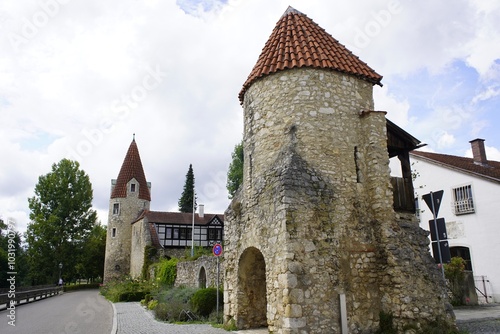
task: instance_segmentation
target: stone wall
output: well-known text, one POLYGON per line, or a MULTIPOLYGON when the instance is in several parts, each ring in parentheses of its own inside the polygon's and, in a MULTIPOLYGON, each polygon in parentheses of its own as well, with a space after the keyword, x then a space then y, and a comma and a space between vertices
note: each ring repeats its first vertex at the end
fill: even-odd
POLYGON ((151 236, 149 229, 149 225, 146 219, 142 219, 132 224, 131 256, 130 257, 130 276, 133 278, 137 278, 141 277, 144 263, 144 259, 145 247, 152 245, 151 236))
POLYGON ((226 323, 234 320, 239 328, 266 326, 275 333, 340 333, 340 315, 339 294, 346 294, 350 333, 372 333, 377 328, 381 311, 393 313, 400 328, 410 321, 427 322, 444 315, 444 301, 433 274, 428 274, 430 257, 417 225, 399 223, 392 207, 393 202, 390 181, 385 112, 373 112, 372 85, 358 78, 332 71, 307 68, 282 71, 259 79, 247 90, 244 100, 244 178, 242 187, 225 213, 225 279, 224 294, 226 323), (430 317, 417 317, 420 310, 433 313, 430 317), (421 263, 415 264, 407 259, 412 256, 421 263), (262 303, 267 305, 263 312, 262 303))
MULTIPOLYGON (((139 187, 137 180, 133 179, 127 183, 127 198, 116 198, 110 199, 108 218, 106 249, 105 259, 104 278, 105 282, 121 276, 130 274, 131 249, 132 245, 132 223, 144 209, 149 209, 150 201, 138 199, 139 191, 138 187, 135 192, 130 192, 130 183, 134 183, 139 187), (119 214, 113 214, 113 204, 119 203, 119 214), (113 227, 117 229, 115 237, 112 236, 113 227)), ((114 185, 112 182, 111 193, 112 193, 114 185)))
MULTIPOLYGON (((175 287, 183 286, 196 287, 200 288, 209 287, 217 287, 217 258, 214 256, 202 256, 194 261, 182 261, 177 263, 177 277, 175 283, 175 287), (204 281, 202 271, 206 272, 204 281)), ((223 287, 223 277, 224 267, 222 257, 219 261, 219 286, 223 287)))

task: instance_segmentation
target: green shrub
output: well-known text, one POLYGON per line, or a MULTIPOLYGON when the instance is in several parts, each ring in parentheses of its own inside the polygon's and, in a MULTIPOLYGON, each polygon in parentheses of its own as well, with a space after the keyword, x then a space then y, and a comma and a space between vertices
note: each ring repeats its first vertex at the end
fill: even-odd
POLYGON ((150 294, 153 287, 149 282, 145 281, 134 280, 129 278, 124 279, 112 281, 101 287, 101 294, 105 297, 112 302, 129 301, 140 301, 146 297, 146 295, 150 294))
POLYGON ((444 265, 445 276, 448 281, 448 287, 451 293, 451 304, 454 306, 464 305, 465 303, 464 293, 465 287, 465 260, 460 257, 452 257, 450 263, 444 265))
POLYGON ((148 245, 146 245, 144 251, 144 258, 142 270, 141 274, 143 279, 148 280, 150 279, 149 274, 149 268, 157 254, 157 250, 154 246, 148 245))
POLYGON ((167 286, 173 286, 175 282, 177 271, 177 265, 178 259, 174 258, 168 260, 164 259, 160 260, 156 265, 156 279, 158 282, 167 286))
POLYGON ((236 323, 234 319, 230 319, 228 322, 223 325, 223 329, 225 329, 227 331, 237 331, 238 329, 236 325, 236 323))
POLYGON ((199 289, 193 296, 190 301, 190 305, 193 312, 198 315, 204 317, 208 317, 212 312, 212 311, 216 309, 217 297, 217 293, 219 293, 219 306, 223 305, 222 304, 222 293, 215 288, 208 288, 204 289, 199 289))
POLYGON ((150 310, 151 310, 155 309, 158 304, 158 301, 156 300, 152 300, 147 304, 147 308, 150 310))
POLYGON ((197 289, 193 288, 179 287, 181 288, 172 288, 163 290, 157 295, 158 305, 154 310, 155 316, 158 320, 174 322, 172 321, 184 321, 189 320, 185 315, 185 311, 189 310, 189 301, 197 289))
POLYGON ((379 329, 374 333, 379 334, 397 334, 397 330, 393 328, 393 317, 392 313, 386 313, 382 310, 379 314, 380 323, 379 325, 379 329))
POLYGON ((194 254, 195 255, 191 256, 191 248, 186 248, 184 252, 184 258, 189 261, 194 261, 204 255, 212 255, 212 250, 209 248, 201 246, 195 246, 194 249, 194 254))

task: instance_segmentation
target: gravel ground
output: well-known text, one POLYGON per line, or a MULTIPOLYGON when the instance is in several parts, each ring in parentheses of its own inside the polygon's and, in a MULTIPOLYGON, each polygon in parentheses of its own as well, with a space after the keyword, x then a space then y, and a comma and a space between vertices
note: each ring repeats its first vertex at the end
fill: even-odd
POLYGON ((485 319, 465 320, 457 320, 457 324, 458 328, 462 331, 466 331, 470 334, 487 334, 500 333, 500 319, 490 318, 485 319))

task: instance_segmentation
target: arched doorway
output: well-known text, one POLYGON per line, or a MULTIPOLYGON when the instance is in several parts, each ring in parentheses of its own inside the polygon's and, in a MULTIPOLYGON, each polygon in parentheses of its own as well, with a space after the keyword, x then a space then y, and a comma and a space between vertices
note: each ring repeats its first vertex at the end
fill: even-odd
POLYGON ((202 266, 199 272, 198 281, 198 287, 201 288, 206 288, 206 280, 207 280, 206 276, 206 272, 204 267, 202 266))
POLYGON ((470 251, 468 247, 456 246, 454 247, 450 247, 450 253, 451 257, 460 257, 464 259, 465 261, 465 270, 467 271, 471 271, 472 273, 472 265, 470 251))
POLYGON ((254 328, 267 327, 267 302, 266 279, 266 267, 264 258, 261 252, 256 248, 250 247, 243 252, 240 258, 238 266, 238 307, 237 324, 238 328, 254 328))

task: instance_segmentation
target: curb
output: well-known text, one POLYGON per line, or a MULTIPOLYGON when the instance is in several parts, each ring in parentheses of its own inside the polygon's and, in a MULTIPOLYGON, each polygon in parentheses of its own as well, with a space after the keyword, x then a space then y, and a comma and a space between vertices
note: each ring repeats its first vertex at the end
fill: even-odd
POLYGON ((116 334, 117 332, 117 312, 114 303, 110 302, 112 306, 113 310, 113 322, 111 332, 110 334, 116 334))

